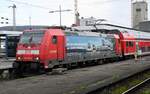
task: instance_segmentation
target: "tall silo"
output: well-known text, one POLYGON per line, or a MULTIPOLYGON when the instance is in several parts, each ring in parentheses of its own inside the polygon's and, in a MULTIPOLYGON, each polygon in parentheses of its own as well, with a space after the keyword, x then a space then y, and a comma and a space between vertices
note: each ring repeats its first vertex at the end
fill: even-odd
POLYGON ((140 22, 147 21, 148 19, 148 2, 147 4, 146 0, 132 0, 132 27, 138 29, 139 26, 138 26, 140 22))

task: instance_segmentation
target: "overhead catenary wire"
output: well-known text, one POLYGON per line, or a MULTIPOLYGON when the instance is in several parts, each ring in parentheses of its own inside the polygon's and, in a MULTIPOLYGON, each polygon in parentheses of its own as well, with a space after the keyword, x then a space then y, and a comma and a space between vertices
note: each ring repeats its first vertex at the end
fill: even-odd
POLYGON ((95 1, 91 0, 93 2, 87 2, 88 1, 86 0, 86 2, 83 2, 82 1, 82 5, 87 5, 91 4, 94 5, 92 4, 101 5, 111 3, 118 1, 116 2, 121 1, 123 0, 99 0, 95 1))
MULTIPOLYGON (((26 5, 26 6, 34 7, 34 8, 39 8, 44 10, 50 10, 50 8, 41 5, 41 4, 37 4, 37 5, 34 3, 33 2, 29 2, 29 0, 22 1, 22 0, 4 0, 8 2, 14 3, 18 5, 26 5)), ((107 4, 107 3, 118 2, 122 0, 100 0, 100 1, 99 0, 96 1, 96 0, 95 1, 93 0, 90 1, 93 2, 93 4, 107 4)), ((85 0, 86 1, 86 3, 81 4, 81 7, 83 5, 84 6, 84 4, 87 4, 89 1, 85 0)), ((67 2, 67 0, 64 1, 67 2)), ((68 3, 70 0, 68 0, 68 3)), ((63 0, 61 1, 64 2, 63 0)), ((42 0, 41 1, 42 2, 42 0)), ((58 0, 57 0, 58 1, 58 0)), ((73 0, 72 0, 73 1, 73 0)), ((91 3, 92 4, 92 3, 91 3)), ((31 10, 30 11, 31 11, 31 10)), ((73 14, 73 13, 72 13, 73 14)))
POLYGON ((103 1, 99 1, 98 0, 99 4, 109 3, 118 1, 120 0, 104 0, 103 1))
POLYGON ((9 2, 21 4, 33 7, 44 9, 48 9, 47 10, 51 8, 40 6, 41 5, 37 5, 25 2, 13 0, 5 0, 9 2))
MULTIPOLYGON (((29 3, 27 2, 18 1, 14 0, 5 0, 9 2, 21 4, 33 7, 37 8, 46 9, 50 9, 50 8, 38 5, 29 3)), ((101 4, 108 3, 116 1, 120 1, 118 0, 106 0, 102 1, 98 1, 100 5, 101 4)))

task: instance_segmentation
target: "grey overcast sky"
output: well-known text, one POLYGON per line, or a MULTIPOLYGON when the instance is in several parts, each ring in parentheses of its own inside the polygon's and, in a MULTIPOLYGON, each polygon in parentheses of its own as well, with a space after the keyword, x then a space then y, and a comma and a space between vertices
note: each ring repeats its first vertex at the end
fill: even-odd
MULTIPOLYGON (((10 19, 8 20, 9 24, 7 25, 12 25, 12 9, 7 7, 13 4, 16 4, 17 7, 16 12, 16 21, 17 25, 29 25, 29 19, 31 16, 31 24, 34 25, 59 25, 59 13, 51 13, 53 14, 47 13, 51 10, 58 10, 60 4, 62 7, 62 9, 69 9, 73 10, 73 11, 69 12, 66 12, 62 13, 62 24, 65 25, 69 26, 74 22, 74 4, 74 0, 0 0, 0 17, 4 17, 10 19)), ((106 19, 107 21, 107 23, 111 23, 113 24, 126 26, 130 27, 131 23, 131 0, 78 0, 78 10, 79 8, 80 17, 90 17, 92 16, 99 19, 106 19)), ((4 25, 0 24, 0 26, 6 26, 4 23, 4 25)), ((150 3, 150 0, 148 0, 148 3, 150 3)), ((0 21, 6 21, 0 19, 0 21)))

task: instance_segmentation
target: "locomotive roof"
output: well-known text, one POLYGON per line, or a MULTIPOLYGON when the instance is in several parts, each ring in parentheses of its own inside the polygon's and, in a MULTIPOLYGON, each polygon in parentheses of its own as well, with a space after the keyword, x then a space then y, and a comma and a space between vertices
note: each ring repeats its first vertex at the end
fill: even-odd
POLYGON ((95 36, 108 37, 113 37, 113 35, 111 34, 104 34, 97 32, 91 32, 90 30, 86 31, 88 30, 84 31, 81 31, 73 30, 65 30, 65 34, 67 35, 71 35, 84 36, 95 36))
POLYGON ((39 29, 25 30, 27 31, 31 32, 29 31, 41 32, 45 32, 46 30, 50 30, 51 29, 50 33, 51 31, 51 34, 58 35, 56 34, 61 35, 62 35, 64 34, 59 31, 61 30, 59 29, 64 30, 64 32, 66 35, 70 35, 83 36, 95 36, 108 37, 114 37, 114 35, 112 34, 103 34, 100 32, 92 32, 92 31, 88 29, 89 30, 79 30, 72 28, 61 29, 62 28, 50 28, 48 29, 39 29))

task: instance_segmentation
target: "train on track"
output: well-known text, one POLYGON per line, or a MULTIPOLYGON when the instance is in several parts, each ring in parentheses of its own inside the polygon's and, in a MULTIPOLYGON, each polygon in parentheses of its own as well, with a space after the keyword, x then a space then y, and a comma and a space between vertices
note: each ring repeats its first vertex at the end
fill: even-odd
POLYGON ((19 40, 19 35, 23 33, 20 31, 12 31, 14 32, 10 31, 0 31, 0 57, 3 58, 1 57, 5 57, 9 56, 7 57, 13 56, 14 58, 16 51, 16 49, 15 49, 19 40))
POLYGON ((117 29, 111 26, 110 25, 111 29, 109 29, 107 24, 107 29, 103 30, 105 29, 101 27, 90 26, 85 28, 81 27, 67 28, 63 29, 61 28, 53 27, 46 29, 28 30, 23 33, 20 38, 17 48, 16 56, 16 60, 13 64, 13 68, 14 68, 16 72, 21 72, 36 71, 49 69, 61 66, 68 67, 72 65, 82 65, 89 61, 96 62, 102 62, 103 60, 121 58, 132 56, 136 54, 141 55, 145 55, 150 54, 150 33, 140 31, 131 29, 130 28, 118 27, 116 27, 121 29, 117 29))

